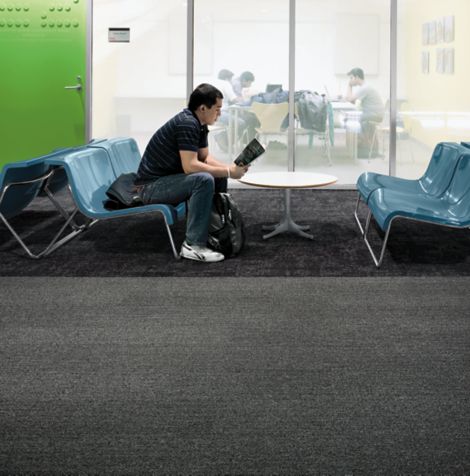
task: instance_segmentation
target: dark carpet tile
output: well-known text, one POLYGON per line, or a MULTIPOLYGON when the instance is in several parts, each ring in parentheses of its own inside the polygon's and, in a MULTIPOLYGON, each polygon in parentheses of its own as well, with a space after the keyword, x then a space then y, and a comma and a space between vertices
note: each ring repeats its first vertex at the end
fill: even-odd
POLYGON ((201 278, 3 278, 0 306, 0 472, 11 474, 88 474, 307 475, 465 475, 470 473, 470 406, 468 293, 470 278, 201 278))
MULTIPOLYGON (((28 260, 3 226, 0 230, 0 275, 9 276, 258 276, 470 276, 470 238, 468 230, 453 229, 398 219, 392 229, 382 268, 376 269, 358 232, 353 216, 356 197, 356 191, 334 190, 301 190, 292 192, 292 207, 294 219, 300 223, 309 225, 315 237, 313 241, 289 234, 283 234, 268 240, 262 240, 262 224, 276 223, 283 205, 283 192, 278 190, 233 189, 232 194, 239 205, 245 220, 247 236, 246 246, 240 256, 210 265, 174 259, 160 216, 145 215, 101 222, 45 259, 34 261, 28 260)), ((47 244, 48 240, 61 224, 46 199, 37 201, 21 215, 13 219, 13 224, 27 236, 27 241, 34 244, 36 250, 47 244), (36 234, 29 236, 28 227, 36 230, 36 234)), ((178 249, 184 238, 185 223, 180 222, 172 228, 178 249)), ((377 251, 381 243, 376 230, 371 230, 371 242, 377 251)))

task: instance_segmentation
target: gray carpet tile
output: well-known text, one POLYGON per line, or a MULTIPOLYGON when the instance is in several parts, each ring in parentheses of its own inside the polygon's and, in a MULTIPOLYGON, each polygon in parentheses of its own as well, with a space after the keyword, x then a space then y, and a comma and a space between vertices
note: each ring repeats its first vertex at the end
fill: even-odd
POLYGON ((22 474, 466 474, 470 473, 469 278, 404 277, 362 278, 42 278, 5 278, 0 278, 1 293, 0 308, 0 473, 22 474))
MULTIPOLYGON (((32 261, 24 257, 24 253, 4 227, 0 226, 0 276, 183 276, 188 277, 209 276, 295 276, 470 276, 470 236, 468 230, 452 229, 398 219, 392 229, 382 268, 377 271, 358 232, 353 216, 356 192, 348 190, 298 190, 292 192, 292 205, 294 220, 310 226, 315 237, 313 241, 289 234, 280 235, 266 241, 262 239, 262 224, 277 222, 283 205, 283 192, 278 190, 233 189, 232 193, 244 216, 247 238, 245 250, 237 257, 208 266, 186 260, 177 261, 173 257, 161 217, 148 215, 101 222, 46 259, 32 261)), ((45 198, 35 202, 21 215, 12 220, 36 249, 46 245, 61 223, 45 198), (39 231, 36 235, 30 233, 31 228, 39 231)), ((184 239, 185 223, 181 222, 172 227, 178 248, 184 239)), ((380 244, 380 239, 374 229, 370 239, 376 249, 380 244)))

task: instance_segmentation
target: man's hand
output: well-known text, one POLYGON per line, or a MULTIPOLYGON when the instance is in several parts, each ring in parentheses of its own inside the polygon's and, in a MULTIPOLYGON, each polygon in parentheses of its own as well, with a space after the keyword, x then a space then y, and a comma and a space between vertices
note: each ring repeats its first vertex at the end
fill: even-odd
POLYGON ((229 167, 230 171, 230 177, 234 179, 240 179, 248 170, 249 166, 238 166, 234 164, 229 167))

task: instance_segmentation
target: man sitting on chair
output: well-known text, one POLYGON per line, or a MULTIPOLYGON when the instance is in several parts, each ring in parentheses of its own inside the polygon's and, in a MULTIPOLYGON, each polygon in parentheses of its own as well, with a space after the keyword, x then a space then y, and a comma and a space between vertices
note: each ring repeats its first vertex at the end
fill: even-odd
POLYGON ((192 93, 187 107, 167 122, 155 132, 147 146, 138 169, 136 183, 139 195, 145 204, 156 203, 178 204, 189 199, 186 233, 186 238, 181 248, 180 257, 205 262, 216 262, 224 259, 224 255, 207 248, 208 231, 214 192, 227 192, 227 178, 240 179, 246 172, 248 167, 240 167, 234 164, 229 166, 218 161, 209 154, 208 145, 208 125, 214 124, 220 115, 223 98, 222 93, 211 84, 202 83, 192 93))
POLYGON ((384 105, 378 92, 371 86, 365 82, 364 75, 364 71, 360 68, 354 68, 347 73, 350 78, 345 99, 353 103, 360 99, 360 106, 362 113, 360 119, 361 129, 361 133, 358 138, 358 157, 366 158, 378 155, 378 148, 377 139, 373 142, 376 125, 382 121, 384 116, 384 105))

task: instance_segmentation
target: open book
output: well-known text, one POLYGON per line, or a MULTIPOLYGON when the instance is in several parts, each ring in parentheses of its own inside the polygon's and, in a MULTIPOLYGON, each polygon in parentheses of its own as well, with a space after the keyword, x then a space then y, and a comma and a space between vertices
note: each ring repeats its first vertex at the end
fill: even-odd
POLYGON ((240 166, 244 166, 248 165, 257 158, 265 152, 265 149, 259 141, 255 138, 247 145, 234 161, 236 165, 240 166))

